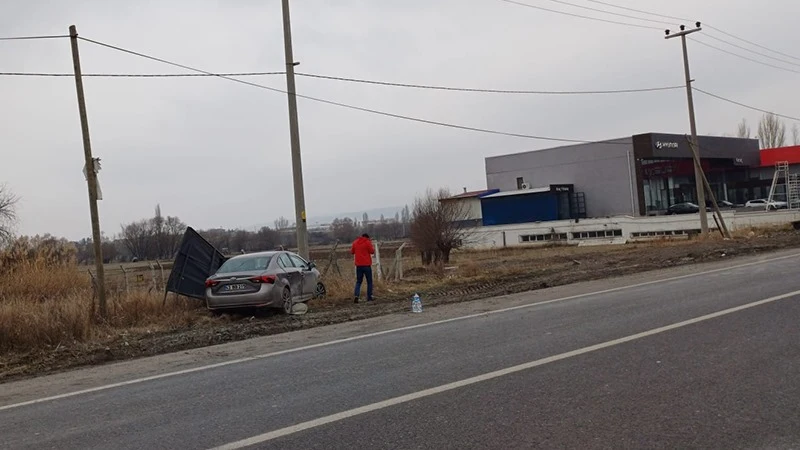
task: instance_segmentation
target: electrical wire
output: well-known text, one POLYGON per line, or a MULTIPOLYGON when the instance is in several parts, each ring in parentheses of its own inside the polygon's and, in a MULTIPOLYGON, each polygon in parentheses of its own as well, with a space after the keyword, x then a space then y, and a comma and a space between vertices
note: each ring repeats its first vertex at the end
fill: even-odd
POLYGON ((745 39, 724 31, 711 25, 706 24, 705 26, 713 30, 729 37, 733 38, 751 45, 771 52, 782 56, 790 58, 795 60, 800 61, 800 58, 792 55, 775 50, 769 48, 760 44, 745 39))
MULTIPOLYGON (((507 3, 511 3, 537 9, 543 9, 549 11, 573 16, 591 20, 599 20, 620 25, 635 26, 643 28, 658 29, 658 28, 614 21, 612 21, 558 11, 553 11, 548 9, 511 0, 499 0, 507 3)), ((800 64, 771 56, 739 45, 718 37, 711 35, 707 35, 707 37, 723 43, 757 55, 763 57, 799 67, 800 64)), ((669 25, 668 23, 628 15, 580 5, 559 0, 547 0, 549 1, 585 9, 619 16, 669 25)), ((610 3, 599 1, 592 1, 595 3, 648 15, 673 19, 678 20, 686 20, 681 18, 653 13, 641 10, 614 5, 610 3)), ((705 44, 709 47, 718 51, 736 56, 756 63, 783 70, 787 69, 742 56, 711 45, 705 44)), ((749 43, 754 44, 749 41, 745 40, 706 24, 705 26, 716 31, 721 33, 749 43)), ((793 59, 792 56, 776 52, 793 59)), ((768 48, 755 44, 757 46, 769 50, 768 48)))
MULTIPOLYGON (((171 78, 194 77, 228 76, 231 77, 236 76, 240 77, 251 76, 284 75, 286 72, 249 72, 227 73, 214 74, 196 73, 162 74, 157 74, 153 73, 149 74, 107 73, 83 73, 82 77, 115 78, 171 78)), ((40 77, 74 77, 74 74, 66 73, 52 73, 30 72, 0 72, 0 76, 40 77)))
MULTIPOLYGON (((389 82, 306 73, 297 72, 296 76, 320 79, 385 86, 407 88, 449 91, 479 93, 514 94, 559 95, 594 95, 651 92, 684 89, 681 85, 659 87, 630 89, 608 90, 568 91, 520 90, 509 90, 453 87, 389 82)), ((147 78, 194 77, 207 77, 216 76, 237 77, 275 75, 282 75, 286 72, 242 72, 238 73, 218 73, 210 75, 203 73, 159 74, 92 73, 82 75, 85 77, 147 78)), ((0 76, 61 77, 73 77, 73 74, 65 73, 4 72, 0 72, 0 76)))
MULTIPOLYGON (((773 53, 785 57, 800 61, 799 57, 775 50, 768 47, 746 39, 725 31, 708 23, 703 23, 703 26, 726 36, 735 39, 753 46, 773 53)), ((652 12, 613 4, 608 2, 597 0, 586 0, 586 1, 628 11, 635 12, 652 16, 657 17, 686 22, 691 22, 690 19, 662 14, 652 12)), ((735 45, 725 41, 723 41, 731 45, 735 45)))
POLYGON ((706 35, 705 37, 731 46, 754 54, 763 57, 786 64, 795 66, 800 67, 800 63, 798 63, 775 57, 753 50, 725 40, 712 35, 706 35))
MULTIPOLYGON (((408 116, 347 104, 301 94, 293 93, 296 97, 316 102, 358 111, 414 122, 488 134, 554 142, 577 143, 595 143, 617 145, 624 142, 620 141, 593 141, 577 139, 561 138, 506 132, 488 129, 454 124, 408 116)), ((287 91, 227 76, 206 71, 123 48, 83 37, 78 38, 82 40, 103 47, 187 70, 221 78, 233 82, 283 94, 289 94, 287 91)))
POLYGON ((8 41, 29 40, 37 40, 50 39, 65 38, 69 38, 69 35, 42 35, 38 36, 20 36, 4 37, 0 37, 0 41, 8 41))
POLYGON ((694 42, 698 43, 702 45, 721 52, 752 62, 769 67, 789 72, 800 74, 800 71, 795 70, 779 66, 765 62, 761 61, 729 51, 705 42, 696 38, 689 38, 694 42))
POLYGON ((686 22, 690 22, 690 20, 684 18, 655 13, 637 9, 617 5, 597 0, 585 0, 592 3, 599 4, 623 10, 649 15, 656 17, 667 18, 665 19, 676 20, 686 22))
POLYGON ((555 3, 570 6, 587 10, 616 16, 626 18, 654 23, 668 26, 675 25, 671 22, 667 22, 656 20, 638 17, 626 14, 617 13, 610 11, 577 4, 568 2, 561 0, 546 0, 555 3))
POLYGON ((554 91, 532 90, 507 90, 475 88, 466 88, 442 86, 413 84, 380 81, 350 78, 304 73, 297 72, 297 76, 339 81, 369 84, 375 85, 397 87, 434 90, 483 93, 514 94, 564 95, 576 95, 589 94, 593 95, 606 94, 633 93, 661 91, 681 89, 685 86, 672 86, 632 89, 606 90, 572 91, 554 91))
POLYGON ((760 112, 774 115, 778 117, 784 118, 800 122, 800 118, 782 114, 777 113, 759 108, 735 101, 701 89, 699 88, 693 87, 693 90, 714 98, 736 105, 752 110, 760 112))
POLYGON ((596 21, 644 29, 663 30, 660 28, 650 26, 617 21, 593 17, 551 9, 511 0, 499 0, 499 1, 539 10, 547 11, 553 13, 579 18, 596 21))

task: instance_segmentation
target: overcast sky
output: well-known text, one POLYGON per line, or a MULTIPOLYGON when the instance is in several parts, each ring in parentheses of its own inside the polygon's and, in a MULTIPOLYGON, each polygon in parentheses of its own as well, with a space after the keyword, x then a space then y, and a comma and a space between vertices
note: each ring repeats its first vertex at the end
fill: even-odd
MULTIPOLYGON (((493 0, 300 0, 292 2, 294 50, 298 71, 387 81, 481 88, 543 90, 589 90, 639 88, 683 83, 680 41, 664 41, 663 31, 635 28, 568 17, 493 0)), ((103 161, 100 177, 104 198, 100 203, 102 230, 115 235, 123 223, 150 216, 157 202, 165 214, 178 216, 193 227, 247 227, 294 215, 286 96, 214 78, 156 79, 94 78, 84 81, 94 155, 103 161)), ((373 115, 299 99, 299 116, 308 216, 407 204, 426 187, 485 188, 484 157, 548 147, 554 143, 450 129, 373 115)), ((281 71, 284 67, 280 0, 71 1, 6 0, 0 18, 0 36, 62 34, 74 23, 82 36, 215 72, 281 71)), ((505 95, 425 91, 298 78, 298 92, 339 102, 438 121, 518 133, 593 140, 653 131, 688 133, 685 91, 589 96, 505 95)), ((77 239, 91 234, 75 88, 73 79, 0 77, 0 152, 0 180, 21 197, 19 234, 50 233, 77 239)), ((696 0, 607 0, 611 3, 701 20, 729 32, 783 52, 795 52, 800 1, 696 0)), ((796 116, 798 74, 758 65, 690 42, 692 69, 698 87, 752 105, 796 116)), ((71 72, 69 40, 0 41, 0 72, 71 72)), ((184 71, 81 41, 82 66, 85 73, 172 73, 184 71)), ((696 99, 699 132, 713 134, 732 133, 741 117, 756 123, 760 114, 699 95, 696 99)), ((699 38, 726 49, 800 72, 800 68, 761 57, 709 39, 711 35, 748 45, 707 29, 699 38)), ((547 0, 520 0, 533 5, 621 21, 636 21, 560 5, 547 0)), ((285 89, 284 76, 264 76, 247 80, 285 89)), ((582 0, 571 2, 604 10, 608 7, 582 0)))

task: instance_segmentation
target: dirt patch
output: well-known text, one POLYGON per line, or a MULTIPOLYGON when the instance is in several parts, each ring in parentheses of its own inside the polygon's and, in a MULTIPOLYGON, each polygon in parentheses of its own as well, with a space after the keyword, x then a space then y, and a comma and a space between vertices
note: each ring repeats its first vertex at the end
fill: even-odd
POLYGON ((0 355, 0 383, 77 367, 160 354, 302 329, 358 320, 405 311, 410 308, 410 296, 419 291, 426 308, 586 281, 606 278, 795 247, 800 247, 800 232, 784 230, 749 236, 727 241, 712 239, 704 241, 658 242, 605 247, 564 247, 496 250, 491 252, 464 252, 455 256, 451 269, 433 274, 423 269, 413 269, 403 283, 393 284, 375 304, 353 304, 351 299, 332 299, 310 304, 310 311, 302 316, 286 316, 279 313, 255 311, 208 320, 199 320, 192 324, 167 331, 131 330, 102 342, 81 343, 32 352, 0 355))

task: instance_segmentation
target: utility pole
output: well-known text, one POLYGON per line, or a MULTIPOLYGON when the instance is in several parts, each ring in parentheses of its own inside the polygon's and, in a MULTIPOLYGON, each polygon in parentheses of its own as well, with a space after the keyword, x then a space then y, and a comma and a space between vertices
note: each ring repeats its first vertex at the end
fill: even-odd
POLYGON ((296 231, 299 254, 305 259, 309 258, 308 240, 305 205, 302 166, 297 107, 295 77, 294 68, 298 63, 294 61, 292 45, 289 6, 289 0, 282 0, 283 22, 288 102, 292 160, 296 221, 296 231))
POLYGON ((99 314, 101 318, 106 318, 107 312, 104 270, 101 235, 99 221, 98 205, 97 176, 95 164, 92 154, 84 92, 78 45, 78 34, 76 28, 73 24, 69 29, 78 102, 84 151, 86 175, 88 187, 93 243, 97 278, 96 284, 99 306, 99 314))
POLYGON ((705 194, 702 169, 698 143, 693 98, 692 82, 690 74, 686 36, 702 30, 700 22, 696 22, 696 28, 688 30, 684 25, 679 26, 681 31, 671 35, 670 30, 666 30, 666 39, 670 39, 681 36, 682 44, 687 95, 691 133, 691 143, 690 147, 692 151, 695 164, 695 176, 697 199, 700 213, 701 233, 704 237, 708 235, 708 220, 706 210, 705 194))

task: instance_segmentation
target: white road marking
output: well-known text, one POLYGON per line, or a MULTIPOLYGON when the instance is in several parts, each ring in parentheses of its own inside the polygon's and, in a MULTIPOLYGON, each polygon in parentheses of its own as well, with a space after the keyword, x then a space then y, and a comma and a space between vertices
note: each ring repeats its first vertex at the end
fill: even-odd
POLYGON ((497 314, 549 304, 593 296, 602 295, 615 292, 711 274, 734 270, 777 261, 799 257, 799 253, 790 255, 756 261, 748 263, 684 275, 650 281, 581 294, 494 310, 414 325, 358 335, 325 342, 242 358, 176 371, 109 384, 27 401, 8 405, 0 406, 0 411, 87 394, 170 377, 183 375, 287 354, 345 343, 393 333, 399 332, 497 314))
POLYGON ((446 392, 452 390, 501 377, 558 361, 593 352, 698 323, 795 296, 800 295, 800 290, 795 291, 683 321, 620 338, 514 366, 397 397, 330 415, 227 444, 215 448, 212 450, 230 450, 243 448, 353 417, 397 405, 446 392))

